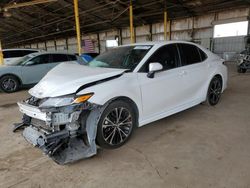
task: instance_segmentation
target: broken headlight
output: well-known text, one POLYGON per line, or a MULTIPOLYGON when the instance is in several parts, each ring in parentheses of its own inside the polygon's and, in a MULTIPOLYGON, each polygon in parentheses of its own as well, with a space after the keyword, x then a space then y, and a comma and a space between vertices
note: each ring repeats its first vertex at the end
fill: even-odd
POLYGON ((77 104, 85 102, 91 97, 93 96, 93 93, 89 93, 91 94, 86 94, 81 96, 69 95, 61 97, 49 98, 42 103, 41 103, 39 107, 42 108, 58 107, 69 106, 67 105, 77 104))

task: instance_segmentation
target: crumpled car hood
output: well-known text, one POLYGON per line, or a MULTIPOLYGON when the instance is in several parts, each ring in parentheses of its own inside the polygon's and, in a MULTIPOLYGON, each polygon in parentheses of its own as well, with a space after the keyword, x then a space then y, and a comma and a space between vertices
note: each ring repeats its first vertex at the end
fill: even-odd
POLYGON ((74 93, 82 86, 89 83, 108 78, 121 74, 126 70, 124 69, 99 68, 97 67, 90 67, 73 63, 68 62, 66 63, 62 63, 54 68, 49 72, 47 74, 39 83, 29 90, 29 93, 33 96, 37 98, 56 97, 70 94, 74 93))

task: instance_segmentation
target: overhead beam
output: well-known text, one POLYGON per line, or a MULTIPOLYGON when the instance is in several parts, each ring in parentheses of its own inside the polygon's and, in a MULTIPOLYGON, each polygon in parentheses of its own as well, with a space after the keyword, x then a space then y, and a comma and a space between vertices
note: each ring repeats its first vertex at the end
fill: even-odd
POLYGON ((31 6, 41 4, 55 2, 58 0, 34 0, 32 1, 20 3, 7 4, 7 5, 3 7, 3 8, 7 10, 12 9, 23 7, 31 6))

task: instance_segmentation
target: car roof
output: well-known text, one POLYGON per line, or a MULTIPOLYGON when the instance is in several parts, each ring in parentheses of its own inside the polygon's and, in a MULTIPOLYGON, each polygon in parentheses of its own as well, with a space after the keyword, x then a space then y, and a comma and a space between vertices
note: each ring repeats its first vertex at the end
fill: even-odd
POLYGON ((76 54, 70 53, 64 52, 66 53, 62 52, 34 52, 36 53, 31 53, 36 56, 38 55, 51 54, 56 54, 69 55, 74 55, 76 54))
POLYGON ((120 46, 118 47, 127 46, 133 46, 144 45, 153 46, 154 48, 158 48, 168 44, 177 44, 181 43, 194 45, 198 47, 207 53, 210 53, 208 49, 204 47, 199 44, 193 42, 178 40, 174 40, 172 41, 156 41, 142 42, 138 43, 130 44, 120 46))
POLYGON ((196 43, 185 41, 178 40, 175 40, 171 41, 155 41, 143 42, 131 44, 123 45, 124 46, 129 46, 144 45, 158 45, 160 46, 168 44, 179 43, 185 43, 190 44, 197 45, 196 43))
POLYGON ((23 51, 23 50, 30 51, 42 51, 39 49, 32 49, 22 48, 24 49, 20 48, 13 49, 15 48, 11 49, 4 49, 1 51, 20 51, 18 50, 23 51))

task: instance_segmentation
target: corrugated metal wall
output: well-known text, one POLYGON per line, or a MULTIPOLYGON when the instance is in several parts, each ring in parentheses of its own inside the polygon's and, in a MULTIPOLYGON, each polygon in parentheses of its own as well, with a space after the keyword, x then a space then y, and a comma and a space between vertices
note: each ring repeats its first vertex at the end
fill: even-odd
POLYGON ((225 53, 239 53, 245 49, 244 41, 244 37, 240 36, 238 37, 230 37, 218 38, 214 39, 213 48, 214 53, 215 53, 221 56, 222 58, 225 53))
MULTIPOLYGON (((239 52, 244 44, 241 37, 233 38, 226 38, 216 39, 213 41, 213 25, 215 21, 220 21, 225 22, 230 19, 239 18, 250 16, 250 8, 244 8, 238 9, 225 11, 216 13, 211 13, 206 15, 182 19, 174 20, 171 21, 171 33, 168 26, 168 34, 170 31, 172 40, 179 40, 194 41, 202 45, 207 48, 213 50, 214 47, 215 52, 221 55, 223 52, 227 51, 231 52, 232 51, 239 52)), ((130 32, 128 27, 120 29, 114 29, 107 31, 85 35, 82 36, 82 39, 91 39, 94 44, 96 52, 103 52, 107 50, 106 45, 106 40, 111 39, 115 39, 116 36, 119 36, 123 44, 130 44, 130 32), (98 34, 99 38, 100 41, 98 41, 98 34)), ((49 41, 45 41, 37 44, 31 44, 20 46, 18 47, 27 47, 38 48, 50 51, 60 51, 77 52, 77 42, 76 37, 72 37, 65 39, 58 39, 49 41)), ((151 25, 147 25, 139 26, 135 28, 136 42, 153 41, 164 41, 164 25, 161 21, 161 23, 155 23, 151 25)))

